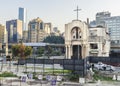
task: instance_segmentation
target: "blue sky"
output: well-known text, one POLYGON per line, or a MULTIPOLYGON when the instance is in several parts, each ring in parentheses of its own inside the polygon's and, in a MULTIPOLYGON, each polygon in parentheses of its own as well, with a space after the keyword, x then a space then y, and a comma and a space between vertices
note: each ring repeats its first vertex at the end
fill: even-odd
POLYGON ((62 31, 64 31, 64 25, 69 22, 70 22, 75 19, 76 19, 76 12, 72 11, 77 8, 77 4, 81 10, 83 11, 79 12, 79 19, 83 21, 86 21, 86 18, 90 18, 90 20, 96 19, 95 18, 96 11, 97 12, 105 11, 109 11, 111 12, 113 16, 119 16, 120 14, 120 0, 1 0, 0 5, 0 23, 5 25, 5 21, 18 18, 18 9, 19 7, 23 7, 27 9, 27 11, 28 21, 34 18, 39 17, 45 22, 52 22, 54 28, 56 26, 62 31))

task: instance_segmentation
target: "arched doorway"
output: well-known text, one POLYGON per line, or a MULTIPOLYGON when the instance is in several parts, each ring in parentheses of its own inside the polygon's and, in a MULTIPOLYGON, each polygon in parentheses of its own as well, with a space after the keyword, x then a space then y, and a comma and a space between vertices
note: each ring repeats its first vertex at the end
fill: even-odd
MULTIPOLYGON (((74 43, 79 43, 79 42, 82 38, 82 32, 81 28, 77 27, 73 27, 71 31, 71 37, 72 35, 71 40, 72 41, 76 42, 74 43)), ((72 48, 73 56, 72 54, 72 59, 81 59, 82 57, 82 48, 80 44, 75 44, 77 45, 73 45, 72 48)))
POLYGON ((73 45, 73 51, 72 49, 73 53, 72 59, 81 59, 82 57, 82 49, 81 45, 73 45))

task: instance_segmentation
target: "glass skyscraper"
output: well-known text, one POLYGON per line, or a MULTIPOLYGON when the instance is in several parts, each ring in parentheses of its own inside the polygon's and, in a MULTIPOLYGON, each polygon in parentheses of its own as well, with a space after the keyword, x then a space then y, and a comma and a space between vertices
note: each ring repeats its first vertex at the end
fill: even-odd
POLYGON ((105 22, 109 30, 111 41, 111 43, 116 44, 120 44, 120 16, 116 16, 108 18, 107 19, 106 17, 105 22))
POLYGON ((23 25, 22 27, 23 31, 26 31, 27 29, 26 22, 27 24, 27 12, 25 8, 23 8, 19 7, 19 20, 21 20, 23 25))

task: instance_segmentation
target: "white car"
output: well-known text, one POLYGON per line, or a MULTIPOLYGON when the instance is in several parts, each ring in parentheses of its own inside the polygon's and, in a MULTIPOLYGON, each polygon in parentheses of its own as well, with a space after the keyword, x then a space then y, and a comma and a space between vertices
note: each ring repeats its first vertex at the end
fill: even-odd
POLYGON ((94 64, 94 68, 95 68, 99 70, 111 71, 115 71, 116 70, 115 67, 110 65, 104 64, 101 62, 96 63, 98 64, 94 64))
POLYGON ((98 69, 99 70, 103 70, 104 67, 106 67, 106 64, 101 63, 103 62, 99 62, 96 64, 94 64, 94 68, 98 69))
POLYGON ((4 61, 3 60, 2 56, 1 58, 0 56, 0 62, 4 61))
POLYGON ((107 65, 105 70, 110 71, 115 71, 115 67, 110 65, 107 65))

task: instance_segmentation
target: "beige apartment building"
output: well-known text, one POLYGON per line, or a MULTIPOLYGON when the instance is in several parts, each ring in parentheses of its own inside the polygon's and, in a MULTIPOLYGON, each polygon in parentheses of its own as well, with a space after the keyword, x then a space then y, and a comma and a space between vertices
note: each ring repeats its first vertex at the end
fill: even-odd
POLYGON ((22 38, 23 34, 22 25, 22 21, 17 19, 13 20, 6 21, 6 28, 8 32, 8 42, 11 43, 18 43, 22 38))
POLYGON ((44 24, 42 20, 38 17, 38 18, 31 20, 28 25, 28 42, 36 43, 37 42, 42 42, 47 35, 48 37, 48 33, 47 33, 44 28, 44 24))
POLYGON ((4 25, 0 24, 0 50, 5 50, 5 53, 0 54, 3 55, 8 55, 8 43, 7 45, 8 41, 8 38, 6 29, 4 25), (5 45, 6 46, 3 46, 3 42, 5 45))
POLYGON ((0 43, 4 43, 4 38, 5 26, 4 26, 0 24, 0 43))

